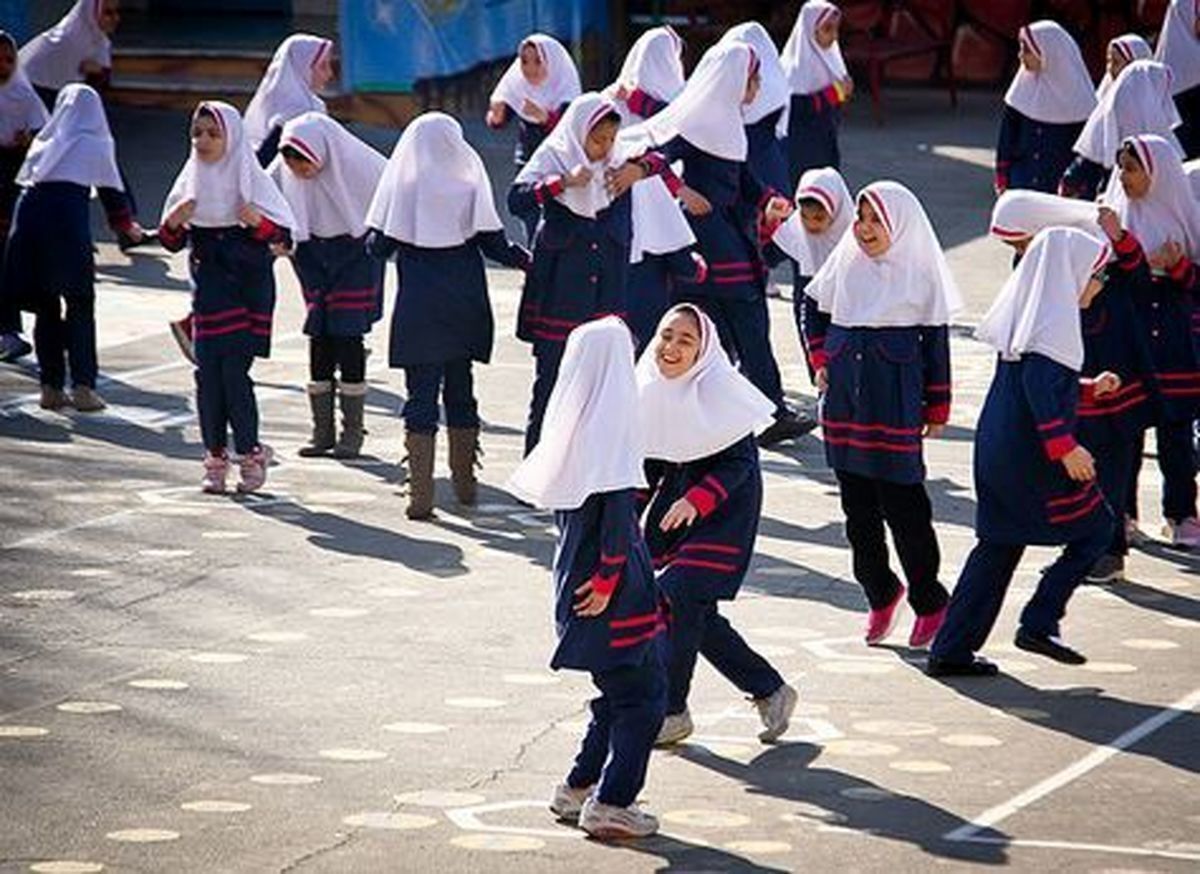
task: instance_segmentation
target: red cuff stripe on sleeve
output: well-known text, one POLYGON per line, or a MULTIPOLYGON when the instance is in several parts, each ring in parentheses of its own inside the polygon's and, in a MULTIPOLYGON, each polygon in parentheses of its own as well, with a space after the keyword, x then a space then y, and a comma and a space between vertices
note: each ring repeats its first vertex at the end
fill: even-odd
POLYGON ((1053 461, 1058 461, 1073 450, 1078 445, 1073 436, 1069 434, 1065 434, 1048 439, 1044 441, 1044 448, 1049 459, 1053 461))

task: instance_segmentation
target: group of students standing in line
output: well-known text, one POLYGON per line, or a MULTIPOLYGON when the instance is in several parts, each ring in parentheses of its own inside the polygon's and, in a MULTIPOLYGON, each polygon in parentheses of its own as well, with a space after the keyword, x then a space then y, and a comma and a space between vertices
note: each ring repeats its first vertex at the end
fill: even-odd
MULTIPOLYGON (((574 769, 556 790, 551 809, 599 836, 650 835, 657 822, 635 805, 653 744, 677 743, 692 732, 687 693, 699 654, 756 703, 767 743, 786 732, 798 694, 721 616, 718 602, 735 597, 751 561, 763 496, 758 449, 811 427, 786 405, 769 341, 765 287, 768 265, 793 262, 797 322, 816 387, 827 460, 838 479, 854 576, 868 596, 865 642, 877 645, 894 632, 906 599, 915 613, 908 644, 930 648, 930 675, 992 675, 997 666, 978 657, 1026 544, 1063 544, 1021 617, 1016 645, 1067 663, 1084 659, 1060 638, 1067 600, 1082 578, 1127 549, 1123 510, 1146 426, 1156 425, 1171 534, 1184 545, 1197 529, 1191 429, 1200 389, 1192 300, 1200 281, 1200 210, 1171 127, 1127 120, 1124 97, 1144 61, 1132 61, 1108 83, 1087 124, 1112 151, 1101 206, 1032 189, 1056 186, 1061 172, 1044 167, 1052 127, 1079 101, 1078 67, 1058 25, 1043 21, 1022 30, 1022 65, 1006 98, 993 233, 1020 252, 1020 261, 977 331, 999 358, 976 433, 977 538, 952 595, 940 581, 940 553, 924 481, 923 441, 942 432, 951 404, 950 322, 962 303, 936 234, 917 196, 898 181, 874 181, 852 197, 837 169, 838 108, 853 90, 836 44, 840 13, 831 3, 809 0, 781 54, 757 23, 731 29, 685 78, 678 35, 664 26, 642 34, 608 90, 584 94, 567 50, 542 34, 527 38, 493 95, 488 124, 518 116, 517 177, 506 200, 529 230, 528 248, 506 238, 483 164, 452 117, 431 111, 411 122, 386 160, 326 115, 317 93, 330 43, 300 34, 282 44, 244 118, 229 104, 205 100, 191 117, 191 152, 165 203, 157 236, 167 249, 189 248, 193 310, 173 330, 196 361, 197 404, 205 450, 203 489, 223 493, 232 459, 240 461, 240 491, 262 487, 271 453, 260 441, 250 366, 269 352, 274 302, 273 257, 289 253, 305 295, 314 435, 302 455, 359 453, 365 392, 363 336, 380 316, 383 261, 396 259, 399 291, 393 312, 389 364, 405 369, 410 518, 433 513, 432 469, 441 400, 457 499, 473 503, 480 422, 471 363, 488 361, 494 335, 483 257, 526 271, 516 330, 536 360, 524 461, 509 482, 514 495, 557 514, 555 667, 589 670, 600 693, 574 769), (891 529, 903 576, 892 571, 884 529, 891 529), (342 434, 335 434, 334 398, 343 412, 342 434)), ((66 84, 22 163, 2 295, 35 312, 43 407, 62 408, 66 349, 77 399, 96 375, 88 189, 123 187, 99 96, 87 84, 66 84)), ((1173 3, 1161 47, 1189 37, 1193 60, 1200 35, 1192 3, 1173 3)), ((1177 95, 1189 125, 1196 125, 1191 87, 1177 95)), ((1186 55, 1172 75, 1189 82, 1186 55)))

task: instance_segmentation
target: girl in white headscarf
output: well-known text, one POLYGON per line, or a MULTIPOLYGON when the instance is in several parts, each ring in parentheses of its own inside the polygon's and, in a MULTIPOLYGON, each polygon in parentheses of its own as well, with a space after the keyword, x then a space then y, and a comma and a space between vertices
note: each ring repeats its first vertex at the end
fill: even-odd
POLYGON ((1155 427, 1159 464, 1164 480, 1162 503, 1165 535, 1182 547, 1200 546, 1200 522, 1197 518, 1196 470, 1191 440, 1192 423, 1200 411, 1200 328, 1194 304, 1200 285, 1200 205, 1192 195, 1175 144, 1157 135, 1139 135, 1125 140, 1118 153, 1118 165, 1102 201, 1115 211, 1126 233, 1114 247, 1141 281, 1134 295, 1140 326, 1150 350, 1159 398, 1155 427))
POLYGON ((638 120, 651 117, 667 105, 685 86, 685 78, 682 60, 683 43, 677 33, 668 25, 649 29, 638 38, 628 52, 616 81, 606 93, 617 102, 625 124, 632 124, 638 120))
POLYGON ((241 116, 232 105, 214 100, 200 103, 191 118, 191 152, 165 199, 159 233, 163 246, 173 252, 190 245, 198 412, 205 453, 202 488, 206 493, 225 494, 230 458, 227 447, 230 428, 240 464, 239 492, 255 491, 264 484, 272 451, 259 442, 258 413, 250 371, 255 358, 269 355, 275 295, 273 257, 289 250, 296 221, 287 200, 259 165, 244 134, 241 116))
POLYGON ((1018 36, 1020 64, 1005 96, 996 155, 996 191, 1000 193, 1010 188, 1055 192, 1060 179, 1073 157, 1072 148, 1096 102, 1093 84, 1078 45, 1062 26, 1052 21, 1038 21, 1021 28, 1018 36))
POLYGON ((72 407, 81 412, 101 411, 106 405, 96 392, 97 362, 94 315, 94 260, 88 210, 91 188, 121 185, 115 161, 114 145, 99 95, 87 85, 71 84, 60 90, 52 115, 33 140, 15 180, 20 189, 9 236, 3 288, 6 309, 20 308, 35 314, 34 340, 40 373, 42 408, 52 410, 72 407), (70 396, 64 391, 68 364, 73 388, 70 396))
POLYGON ((385 158, 323 112, 310 111, 285 122, 280 140, 280 153, 268 170, 288 202, 296 219, 292 234, 295 250, 292 260, 304 294, 307 312, 303 330, 309 337, 310 382, 307 388, 313 419, 313 435, 309 444, 298 452, 303 458, 331 454, 341 459, 359 456, 365 432, 363 422, 366 391, 363 337, 382 313, 383 266, 365 250, 366 214, 385 163, 385 158), (334 413, 335 393, 339 398, 343 421, 340 438, 335 434, 334 413))
MULTIPOLYGON (((931 648, 927 671, 934 676, 954 675, 993 676, 998 666, 974 655, 984 646, 1027 545, 1066 545, 1057 560, 1044 570, 1036 590, 1020 616, 1015 646, 1069 664, 1081 664, 1087 659, 1062 641, 1060 625, 1072 592, 1109 545, 1114 518, 1097 483, 1091 454, 1072 436, 1081 392, 1080 368, 1085 357, 1079 315, 1100 291, 1103 280, 1095 274, 1103 270, 1111 249, 1099 239, 1073 228, 1051 227, 1038 233, 977 330, 976 337, 997 351, 996 371, 977 424, 975 440, 976 544, 963 567, 944 622, 931 648)), ((1102 396, 1121 387, 1117 375, 1106 373, 1081 386, 1083 396, 1102 396)))
POLYGON ((1127 137, 1143 133, 1159 135, 1171 141, 1179 149, 1178 142, 1172 132, 1180 123, 1180 118, 1171 97, 1172 72, 1161 63, 1151 60, 1139 60, 1128 63, 1117 77, 1114 84, 1090 115, 1074 146, 1076 157, 1065 172, 1059 186, 1060 195, 1093 201, 1104 189, 1122 141, 1127 137))
POLYGON ((1155 59, 1167 66, 1173 73, 1172 92, 1182 123, 1176 132, 1186 157, 1190 159, 1200 157, 1200 5, 1194 0, 1171 0, 1157 43, 1155 59))
POLYGON ((639 505, 635 492, 647 484, 642 468, 643 450, 631 335, 621 319, 606 317, 578 327, 568 340, 548 406, 541 440, 511 477, 507 485, 521 500, 554 511, 559 534, 554 560, 556 648, 550 667, 587 671, 601 694, 591 702, 592 718, 570 774, 556 789, 549 808, 561 819, 577 820, 581 828, 595 837, 645 837, 657 831, 657 820, 635 805, 664 712, 666 687, 660 646, 667 621, 660 607, 649 555, 638 526, 639 505))
POLYGON ((293 34, 280 43, 245 112, 244 122, 247 139, 261 165, 266 168, 275 158, 283 125, 293 118, 310 111, 325 112, 326 106, 318 94, 333 79, 332 60, 333 45, 331 40, 307 34, 293 34))
POLYGON ((1147 59, 1153 57, 1153 50, 1143 37, 1134 33, 1128 33, 1112 38, 1107 46, 1105 72, 1096 90, 1097 101, 1103 99, 1115 82, 1121 71, 1130 63, 1136 60, 1147 59))
POLYGON ((838 34, 842 14, 834 4, 825 0, 808 0, 801 6, 790 35, 781 54, 781 61, 790 86, 791 98, 786 120, 790 177, 794 183, 806 169, 826 166, 840 169, 838 134, 842 106, 853 95, 853 81, 848 72, 838 44, 838 34))
POLYGON ((433 467, 440 398, 445 410, 453 485, 458 500, 465 505, 475 503, 480 420, 473 384, 472 361, 488 362, 493 346, 493 323, 483 257, 520 270, 528 268, 529 253, 507 239, 494 204, 491 184, 481 158, 466 141, 458 121, 440 112, 429 112, 411 122, 396 145, 371 202, 366 221, 371 231, 367 246, 376 257, 397 259, 397 294, 391 322, 389 365, 404 370, 408 398, 403 409, 409 470, 409 518, 429 518, 433 512, 433 467))
POLYGON ((686 702, 699 652, 755 703, 764 726, 760 740, 773 742, 785 732, 798 696, 773 667, 749 647, 718 610, 719 602, 735 598, 751 561, 761 508, 762 484, 755 434, 771 424, 774 405, 733 367, 721 345, 714 323, 696 305, 680 304, 665 313, 651 345, 638 364, 638 413, 643 429, 651 495, 645 519, 646 540, 671 609, 667 715, 657 741, 660 745, 679 743, 694 730, 686 702))
POLYGON ((960 297, 935 233, 918 199, 900 183, 882 180, 865 187, 856 198, 857 218, 808 285, 807 292, 831 319, 824 347, 826 365, 817 372, 818 385, 824 387, 821 415, 827 459, 838 478, 856 580, 863 586, 870 608, 865 637, 868 645, 878 645, 893 631, 906 595, 917 617, 908 643, 916 648, 928 645, 943 618, 948 594, 938 578, 940 556, 924 482, 923 437, 940 435, 948 419, 951 393, 948 323, 961 307, 960 297), (908 587, 890 570, 883 523, 891 529, 908 587))
POLYGON ((781 64, 779 52, 767 30, 759 22, 747 22, 728 29, 720 42, 741 42, 751 47, 759 63, 759 88, 753 100, 742 107, 748 147, 747 161, 749 168, 761 182, 780 192, 786 192, 791 187, 785 150, 780 131, 786 131, 787 120, 783 117, 791 100, 791 90, 787 73, 781 64))

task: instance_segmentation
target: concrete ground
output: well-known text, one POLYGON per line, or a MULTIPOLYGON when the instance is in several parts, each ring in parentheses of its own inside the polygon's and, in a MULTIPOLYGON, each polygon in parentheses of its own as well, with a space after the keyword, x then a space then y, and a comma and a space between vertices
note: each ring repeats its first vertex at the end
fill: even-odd
MULTIPOLYGON (((1066 633, 1092 660, 1072 669, 1012 649, 1015 616, 1051 551, 1030 550, 987 651, 1005 671, 993 680, 936 682, 921 674, 922 654, 906 649, 907 619, 890 646, 870 651, 860 644, 865 602, 851 579, 836 490, 815 436, 764 456, 766 501, 753 570, 728 615, 800 690, 802 704, 782 744, 760 746, 753 709, 706 665, 699 667, 692 703, 698 733, 675 752, 655 754, 643 800, 663 821, 661 837, 612 847, 553 822, 543 803, 568 766, 585 719, 586 676, 551 673, 550 516, 521 509, 501 488, 518 459, 532 364, 512 335, 519 280, 509 270, 490 273, 499 336, 493 363, 476 371, 485 424, 482 503, 471 511, 454 506, 441 462, 437 521, 407 522, 400 476, 402 378, 385 367, 386 321, 371 338, 368 457, 352 463, 296 458, 308 430, 300 295, 289 265, 280 261, 275 354, 255 367, 265 434, 280 456, 265 493, 246 499, 202 497, 191 375, 165 330, 189 306, 184 258, 151 251, 129 258, 100 242, 98 308, 105 413, 91 416, 40 412, 31 361, 0 372, 0 872, 752 871, 919 871, 998 867, 1035 872, 1195 871, 1200 860, 1198 561, 1153 543, 1130 556, 1130 582, 1078 591, 1066 633)), ((971 430, 990 377, 991 360, 968 331, 1004 279, 1008 256, 986 233, 996 97, 969 93, 955 114, 937 93, 896 92, 887 128, 872 127, 861 110, 848 120, 843 143, 851 187, 888 175, 912 184, 931 212, 971 306, 954 338, 955 408, 946 438, 929 444, 928 460, 946 583, 952 584, 972 539, 971 430)), ((188 145, 182 116, 118 110, 113 117, 123 155, 150 221, 188 145)), ((809 395, 787 300, 772 303, 775 345, 790 390, 809 395)), ((469 125, 503 186, 508 142, 469 125)), ((1159 479, 1151 462, 1141 484, 1146 529, 1157 532, 1159 479)), ((389 149, 395 133, 372 131, 372 140, 389 149)))

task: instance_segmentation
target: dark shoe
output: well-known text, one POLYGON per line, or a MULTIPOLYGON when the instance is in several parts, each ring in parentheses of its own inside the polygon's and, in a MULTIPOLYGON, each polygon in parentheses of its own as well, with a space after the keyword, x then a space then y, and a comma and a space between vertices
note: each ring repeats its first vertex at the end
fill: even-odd
POLYGON ((1087 660, 1084 655, 1067 646, 1057 639, 1048 635, 1036 634, 1020 627, 1013 642, 1018 648, 1033 653, 1043 655, 1064 664, 1079 665, 1085 664, 1087 660))
POLYGON ((101 397, 93 388, 85 386, 75 386, 71 394, 71 403, 78 412, 89 413, 103 411, 107 405, 101 397))
POLYGON ((966 677, 990 677, 995 676, 1000 672, 997 665, 979 656, 968 662, 959 662, 947 661, 931 656, 927 659, 926 674, 932 677, 961 676, 966 677))
POLYGON ((342 432, 333 452, 334 458, 345 459, 356 458, 360 455, 366 432, 364 425, 365 399, 368 385, 364 382, 356 383, 340 383, 339 388, 339 402, 342 415, 342 432))
POLYGON ((478 463, 477 459, 480 452, 479 439, 479 428, 449 428, 449 461, 454 491, 459 502, 465 505, 472 505, 476 504, 477 484, 475 469, 478 463))
POLYGON ((799 413, 789 410, 776 417, 775 422, 759 435, 758 440, 759 447, 766 448, 787 440, 798 438, 810 432, 816 428, 817 424, 816 420, 806 413, 799 413))
POLYGON ((130 229, 117 232, 117 241, 120 251, 124 253, 136 247, 158 243, 158 236, 156 231, 147 231, 135 222, 130 229))
POLYGON ((1094 564, 1085 577, 1085 582, 1091 584, 1100 584, 1125 581, 1124 557, 1119 555, 1104 555, 1094 564))
POLYGON ((71 403, 70 397, 63 389, 54 387, 47 385, 41 385, 40 407, 45 410, 55 411, 70 407, 71 403))
POLYGON ((313 420, 313 431, 309 444, 298 451, 299 456, 307 458, 324 456, 335 447, 334 401, 333 382, 327 380, 310 382, 307 389, 313 420))
POLYGON ((433 471, 436 433, 409 432, 405 435, 405 442, 408 455, 408 477, 409 503, 405 513, 409 519, 430 519, 433 515, 434 493, 433 471))
POLYGON ((33 347, 17 333, 0 335, 0 362, 11 362, 32 353, 33 347))

